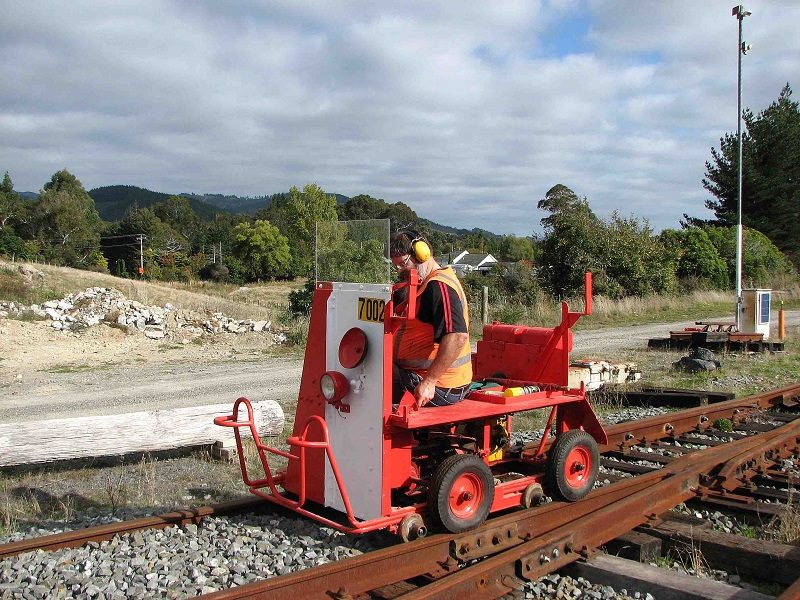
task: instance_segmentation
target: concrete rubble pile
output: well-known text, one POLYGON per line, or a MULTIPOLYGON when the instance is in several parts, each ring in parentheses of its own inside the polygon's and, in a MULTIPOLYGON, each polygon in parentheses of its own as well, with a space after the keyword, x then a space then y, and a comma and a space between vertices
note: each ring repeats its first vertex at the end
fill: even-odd
POLYGON ((93 287, 57 300, 26 306, 16 302, 0 301, 0 316, 13 316, 18 318, 30 313, 36 317, 50 319, 52 327, 57 330, 69 331, 105 324, 118 327, 132 333, 139 332, 151 339, 161 339, 170 334, 195 336, 206 334, 261 332, 271 334, 274 342, 281 343, 287 339, 283 333, 272 333, 270 321, 236 320, 219 313, 180 310, 168 303, 163 306, 147 306, 137 301, 128 300, 121 292, 113 288, 93 287))

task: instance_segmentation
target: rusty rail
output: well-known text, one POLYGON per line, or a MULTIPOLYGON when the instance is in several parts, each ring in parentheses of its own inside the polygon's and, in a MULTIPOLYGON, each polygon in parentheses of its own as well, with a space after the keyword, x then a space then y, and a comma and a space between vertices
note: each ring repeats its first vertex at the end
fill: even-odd
MULTIPOLYGON (((800 418, 774 430, 679 457, 660 469, 595 490, 578 503, 553 502, 540 508, 516 512, 493 519, 474 532, 440 535, 311 569, 211 594, 209 599, 256 598, 262 599, 291 597, 346 599, 417 577, 425 577, 433 582, 400 596, 404 598, 494 598, 520 587, 525 579, 534 579, 590 554, 593 549, 639 525, 657 520, 658 515, 689 499, 714 492, 723 494, 751 471, 797 449, 800 444, 800 418), (486 559, 461 569, 464 561, 478 558, 486 559)), ((797 406, 800 384, 746 398, 610 427, 608 450, 625 449, 631 445, 709 428, 717 418, 728 418, 737 423, 753 411, 780 405, 797 406)))
POLYGON ((115 535, 150 529, 162 529, 170 526, 199 523, 206 517, 252 511, 264 507, 264 502, 252 497, 242 497, 228 502, 186 510, 176 511, 159 515, 103 525, 18 541, 0 545, 0 559, 39 549, 50 551, 81 546, 93 541, 97 542, 112 539, 115 535))

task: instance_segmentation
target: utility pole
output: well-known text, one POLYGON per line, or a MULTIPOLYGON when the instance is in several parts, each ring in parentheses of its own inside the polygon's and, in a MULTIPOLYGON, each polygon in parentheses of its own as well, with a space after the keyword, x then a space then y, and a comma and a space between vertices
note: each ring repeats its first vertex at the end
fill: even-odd
POLYGON ((141 234, 137 237, 139 238, 140 254, 140 262, 138 270, 139 275, 142 276, 144 275, 143 256, 143 237, 145 237, 141 234))
POLYGON ((742 125, 742 57, 752 47, 742 40, 742 25, 744 17, 753 14, 745 9, 743 5, 738 5, 732 8, 732 15, 738 19, 738 47, 737 110, 738 158, 737 198, 738 208, 736 263, 736 295, 737 299, 736 312, 736 322, 737 330, 741 330, 742 292, 743 237, 742 214, 742 176, 743 170, 742 125))

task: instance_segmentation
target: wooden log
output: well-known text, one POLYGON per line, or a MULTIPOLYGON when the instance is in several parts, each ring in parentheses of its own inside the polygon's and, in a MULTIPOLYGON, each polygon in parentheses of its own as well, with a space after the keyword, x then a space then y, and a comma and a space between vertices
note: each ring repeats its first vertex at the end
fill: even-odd
POLYGON ((626 559, 644 563, 648 563, 655 562, 661 556, 662 542, 660 538, 643 532, 634 530, 627 533, 605 544, 606 551, 611 555, 626 559))
MULTIPOLYGON (((160 451, 222 442, 229 446, 234 436, 233 428, 217 426, 213 421, 214 417, 232 414, 232 403, 120 414, 0 424, 0 466, 12 466, 82 458, 116 456, 137 452, 160 451)), ((280 405, 272 400, 253 403, 257 429, 261 436, 281 434, 284 424, 284 414, 280 405)), ((239 420, 246 420, 246 410, 241 406, 239 420)), ((250 437, 249 428, 242 431, 244 440, 250 437)))
POLYGON ((793 583, 800 572, 800 547, 746 538, 742 536, 713 531, 705 528, 699 529, 689 524, 670 519, 649 530, 653 534, 662 538, 665 548, 671 548, 679 552, 690 546, 698 549, 706 563, 712 568, 721 569, 747 577, 788 585, 793 583))
POLYGON ((631 596, 638 591, 643 596, 648 592, 660 600, 772 600, 772 596, 744 589, 720 582, 685 575, 617 557, 601 554, 594 557, 588 562, 576 562, 562 569, 562 573, 576 578, 580 576, 596 584, 608 585, 618 589, 625 588, 631 596))

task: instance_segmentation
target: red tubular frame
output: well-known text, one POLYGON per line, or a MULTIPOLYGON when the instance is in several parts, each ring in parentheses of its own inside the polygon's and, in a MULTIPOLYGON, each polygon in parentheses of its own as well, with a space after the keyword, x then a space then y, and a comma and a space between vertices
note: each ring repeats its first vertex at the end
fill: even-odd
POLYGON ((396 524, 407 514, 416 512, 417 508, 413 506, 396 510, 389 516, 359 522, 353 513, 346 487, 341 477, 337 462, 330 444, 328 429, 324 419, 317 415, 312 415, 305 424, 301 435, 287 438, 287 443, 301 448, 298 456, 264 444, 261 440, 254 423, 252 405, 246 397, 240 397, 235 401, 232 415, 217 417, 213 420, 216 425, 233 428, 237 447, 237 451, 244 482, 255 495, 306 516, 342 532, 360 534, 396 524), (324 449, 337 483, 346 512, 350 527, 327 518, 302 507, 306 501, 305 493, 306 483, 306 448, 324 449), (298 500, 291 500, 281 495, 275 485, 284 481, 283 473, 279 472, 274 477, 264 451, 281 456, 290 460, 298 460, 300 472, 300 492, 298 500), (248 427, 256 446, 265 475, 263 479, 251 480, 247 472, 240 431, 241 427, 248 427), (319 424, 323 438, 320 442, 307 440, 310 426, 315 422, 319 424), (239 421, 237 417, 241 403, 245 405, 249 416, 246 421, 239 421), (269 493, 260 490, 267 485, 270 489, 269 493))

